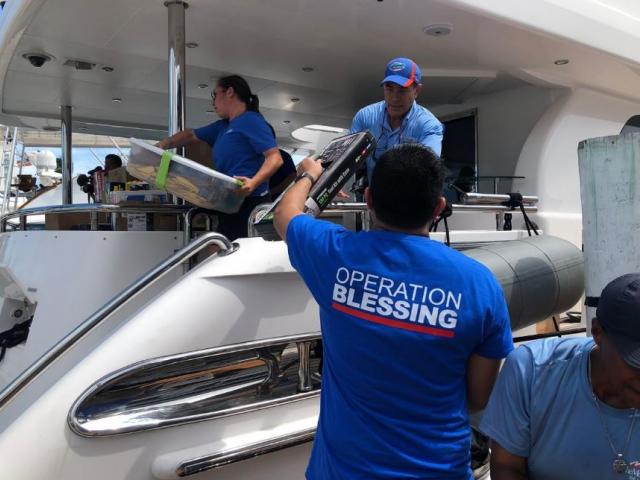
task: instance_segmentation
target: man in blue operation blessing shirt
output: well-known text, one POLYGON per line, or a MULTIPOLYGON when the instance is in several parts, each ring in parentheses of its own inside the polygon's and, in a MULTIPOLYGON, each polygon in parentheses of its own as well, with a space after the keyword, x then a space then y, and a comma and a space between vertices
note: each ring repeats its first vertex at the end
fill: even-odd
POLYGON ((319 305, 324 347, 320 417, 307 475, 308 480, 334 479, 473 479, 470 467, 470 430, 467 412, 484 408, 497 373, 499 361, 513 349, 508 314, 502 290, 491 273, 483 265, 429 238, 429 225, 446 205, 442 196, 443 166, 432 150, 415 144, 401 145, 386 152, 375 166, 370 187, 364 195, 374 218, 374 230, 357 232, 303 214, 304 201, 322 170, 320 163, 306 158, 301 166, 304 170, 276 209, 274 224, 281 237, 286 238, 290 259, 319 305))
POLYGON ((444 127, 430 111, 418 104, 416 100, 422 89, 421 78, 421 70, 413 60, 406 58, 397 58, 390 61, 387 65, 384 78, 381 83, 384 94, 384 100, 367 106, 358 111, 354 118, 350 129, 351 133, 359 132, 368 129, 373 133, 377 141, 376 151, 367 160, 367 173, 370 181, 375 162, 385 151, 395 145, 402 143, 420 143, 433 150, 436 155, 440 156, 444 130, 444 127))
POLYGON ((491 480, 615 480, 640 479, 640 371, 640 273, 631 273, 617 278, 608 284, 601 294, 592 327, 593 338, 546 339, 521 346, 509 355, 502 369, 479 428, 492 439, 491 480))

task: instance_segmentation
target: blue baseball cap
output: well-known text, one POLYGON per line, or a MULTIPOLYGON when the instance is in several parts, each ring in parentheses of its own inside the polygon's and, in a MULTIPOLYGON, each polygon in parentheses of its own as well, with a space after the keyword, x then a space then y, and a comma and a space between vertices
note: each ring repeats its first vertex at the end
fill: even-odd
POLYGON ((626 363, 635 368, 640 368, 640 273, 631 273, 619 277, 610 282, 602 291, 597 307, 596 316, 605 334, 610 338, 616 349, 626 363))
POLYGON ((386 65, 385 76, 381 83, 381 85, 387 82, 393 82, 403 87, 407 87, 413 84, 420 84, 421 80, 421 71, 418 65, 410 59, 400 57, 392 60, 386 65))

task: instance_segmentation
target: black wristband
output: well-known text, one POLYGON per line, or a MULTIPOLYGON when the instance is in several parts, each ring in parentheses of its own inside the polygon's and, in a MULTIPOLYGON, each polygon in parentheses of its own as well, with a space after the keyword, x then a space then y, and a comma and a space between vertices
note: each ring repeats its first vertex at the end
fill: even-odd
POLYGON ((304 178, 308 178, 310 181, 312 186, 316 183, 317 179, 312 175, 306 171, 301 173, 296 177, 295 181, 296 183, 300 180, 304 178))

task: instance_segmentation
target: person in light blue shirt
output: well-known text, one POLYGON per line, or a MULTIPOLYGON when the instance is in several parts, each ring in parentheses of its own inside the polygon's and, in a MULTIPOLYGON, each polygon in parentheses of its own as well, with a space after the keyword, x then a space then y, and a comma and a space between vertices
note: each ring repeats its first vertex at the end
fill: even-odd
POLYGON ((366 106, 357 112, 353 119, 350 131, 354 133, 370 129, 377 141, 376 151, 367 160, 367 174, 370 181, 375 162, 387 150, 395 145, 403 143, 419 143, 431 149, 437 156, 441 154, 444 127, 430 111, 418 104, 416 100, 422 89, 421 78, 421 70, 413 60, 406 58, 397 58, 390 61, 387 65, 384 78, 381 83, 383 87, 384 97, 383 101, 366 106))
POLYGON ((431 150, 413 143, 390 148, 380 159, 364 196, 375 220, 373 231, 351 232, 340 226, 303 214, 304 202, 322 170, 320 163, 306 158, 302 165, 304 172, 287 192, 275 212, 274 227, 287 243, 290 261, 302 277, 319 306, 324 349, 319 424, 306 475, 308 480, 364 479, 368 480, 401 479, 471 480, 469 412, 484 408, 496 376, 500 360, 513 349, 509 318, 502 290, 490 271, 476 261, 429 238, 429 225, 445 206, 442 194, 444 167, 431 150))
POLYGON ((623 480, 640 479, 640 348, 640 273, 633 273, 617 278, 607 285, 601 295, 592 328, 593 338, 546 339, 521 346, 509 355, 502 369, 479 428, 492 439, 491 460, 491 480, 572 480, 623 480))

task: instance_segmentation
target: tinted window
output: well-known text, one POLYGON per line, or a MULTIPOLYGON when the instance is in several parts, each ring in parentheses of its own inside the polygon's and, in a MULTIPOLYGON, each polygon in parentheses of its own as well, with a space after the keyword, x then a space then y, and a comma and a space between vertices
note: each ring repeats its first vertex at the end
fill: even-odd
MULTIPOLYGON (((443 122, 445 126, 445 131, 442 149, 442 157, 445 164, 449 171, 448 175, 447 184, 453 183, 460 189, 464 191, 471 191, 476 190, 476 181, 469 178, 477 175, 476 168, 476 129, 475 116, 474 114, 458 118, 443 122)), ((457 201, 457 195, 455 191, 447 187, 445 190, 445 194, 448 199, 452 201, 457 201)))
POLYGON ((622 134, 627 133, 640 133, 640 115, 637 115, 630 118, 623 127, 620 133, 622 134))

